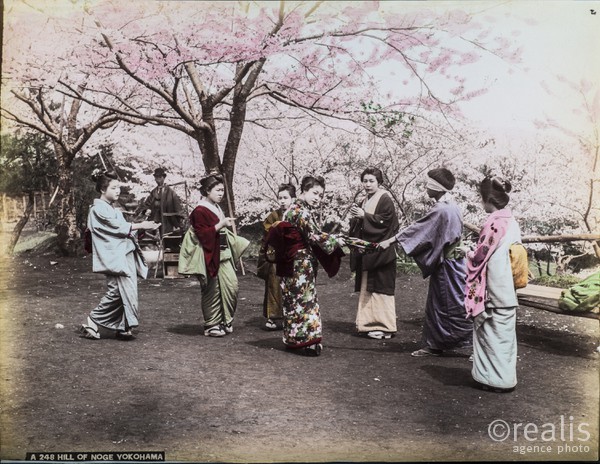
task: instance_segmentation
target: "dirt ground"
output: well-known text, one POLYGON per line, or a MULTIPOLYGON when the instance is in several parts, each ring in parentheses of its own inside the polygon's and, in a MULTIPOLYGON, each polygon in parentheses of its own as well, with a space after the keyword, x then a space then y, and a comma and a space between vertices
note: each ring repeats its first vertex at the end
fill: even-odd
POLYGON ((409 353, 419 346, 427 283, 420 276, 400 275, 397 282, 398 336, 385 342, 358 337, 353 330, 357 299, 347 264, 332 281, 321 273, 318 287, 324 327, 324 351, 320 358, 309 358, 284 351, 280 333, 263 330, 262 310, 263 283, 252 274, 254 263, 246 260, 246 276, 240 276, 240 300, 233 334, 221 340, 202 336, 199 285, 192 279, 151 279, 140 282, 141 322, 134 341, 107 339, 92 341, 79 336, 77 329, 105 291, 104 277, 91 273, 91 257, 63 259, 50 254, 36 256, 25 254, 0 261, 1 321, 1 460, 24 460, 27 452, 164 451, 168 461, 241 462, 505 460, 594 460, 598 459, 598 321, 520 307, 518 325, 519 353, 517 390, 505 395, 473 389, 468 358, 463 354, 432 358, 412 358, 409 353), (509 437, 489 436, 508 426, 509 437))

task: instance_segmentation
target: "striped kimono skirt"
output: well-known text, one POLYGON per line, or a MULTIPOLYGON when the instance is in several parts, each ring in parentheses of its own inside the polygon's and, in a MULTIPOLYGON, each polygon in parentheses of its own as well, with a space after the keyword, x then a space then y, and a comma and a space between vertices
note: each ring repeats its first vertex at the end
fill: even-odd
POLYGON ((102 298, 97 307, 92 310, 89 317, 96 324, 109 329, 120 331, 126 331, 139 325, 138 318, 138 287, 136 266, 134 255, 135 251, 131 251, 125 257, 129 276, 124 276, 107 274, 106 279, 108 291, 102 298))
POLYGON ((238 291, 238 281, 234 266, 231 252, 229 248, 223 248, 220 252, 220 262, 217 276, 213 277, 208 276, 206 286, 202 288, 202 293, 201 302, 205 327, 211 327, 222 323, 227 325, 232 323, 237 305, 238 291))
POLYGON ((273 320, 282 319, 283 315, 282 310, 282 294, 280 278, 276 274, 275 265, 271 264, 269 267, 268 276, 265 285, 265 291, 263 305, 263 313, 264 317, 273 320))

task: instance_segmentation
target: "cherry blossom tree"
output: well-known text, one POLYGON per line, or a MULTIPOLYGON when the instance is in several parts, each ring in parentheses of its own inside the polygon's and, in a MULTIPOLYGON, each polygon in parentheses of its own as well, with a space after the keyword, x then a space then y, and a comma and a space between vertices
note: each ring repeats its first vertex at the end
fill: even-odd
POLYGON ((483 50, 516 60, 519 52, 499 41, 481 21, 462 11, 438 12, 431 10, 387 11, 391 6, 374 2, 129 2, 125 8, 122 2, 107 1, 92 4, 83 18, 82 31, 93 39, 79 44, 75 51, 86 73, 94 78, 86 88, 93 96, 85 95, 67 78, 59 80, 65 94, 106 110, 118 107, 118 114, 174 129, 195 140, 198 145, 206 171, 219 171, 226 176, 231 211, 236 210, 233 198, 235 170, 243 133, 248 124, 269 128, 303 115, 329 125, 336 130, 364 120, 364 103, 373 98, 388 101, 380 112, 401 113, 421 118, 430 113, 440 114, 448 125, 458 114, 455 103, 477 96, 481 89, 471 89, 457 68, 476 61, 483 50), (379 92, 373 69, 387 65, 407 90, 401 101, 391 101, 379 92), (136 88, 136 97, 124 92, 129 88, 136 88))
MULTIPOLYGON (((570 109, 570 118, 583 122, 576 125, 577 129, 573 129, 560 120, 550 117, 538 122, 538 127, 550 132, 554 131, 568 136, 574 143, 568 147, 558 145, 557 154, 559 159, 563 159, 565 163, 562 177, 569 172, 569 181, 565 186, 567 191, 575 189, 580 195, 573 195, 565 196, 564 191, 558 204, 565 210, 574 212, 585 231, 592 233, 597 230, 600 223, 599 193, 600 181, 600 91, 597 85, 587 81, 574 82, 563 76, 556 77, 562 86, 552 86, 553 91, 548 84, 544 82, 544 87, 551 97, 576 102, 570 109)), ((595 241, 593 246, 596 256, 600 259, 600 242, 595 241)))
POLYGON ((81 250, 80 230, 77 226, 76 199, 74 189, 75 174, 73 162, 94 135, 103 130, 111 128, 119 121, 126 119, 131 123, 144 123, 118 113, 111 108, 103 109, 88 105, 84 99, 71 97, 59 91, 60 79, 70 79, 80 95, 86 95, 89 75, 79 71, 77 57, 69 50, 80 38, 82 34, 72 32, 73 25, 63 18, 56 17, 49 21, 44 12, 29 8, 24 10, 12 11, 6 24, 7 39, 2 78, 3 96, 2 117, 12 125, 33 131, 45 137, 51 142, 57 166, 58 180, 54 200, 57 210, 56 230, 59 250, 66 255, 74 255, 81 250), (55 39, 44 43, 43 37, 55 39), (25 20, 28 28, 22 29, 25 20))

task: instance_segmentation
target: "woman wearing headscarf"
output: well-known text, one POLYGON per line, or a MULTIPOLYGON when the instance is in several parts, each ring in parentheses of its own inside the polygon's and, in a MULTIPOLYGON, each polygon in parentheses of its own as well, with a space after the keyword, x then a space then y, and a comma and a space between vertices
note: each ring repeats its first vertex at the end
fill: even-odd
MULTIPOLYGON (((368 254, 353 252, 351 256, 351 268, 355 273, 355 291, 360 291, 356 319, 357 331, 375 339, 388 339, 397 331, 395 302, 396 260, 396 249, 394 245, 384 250, 368 254)), ((361 182, 367 196, 361 206, 353 205, 350 210, 350 235, 371 242, 377 243, 390 238, 398 231, 398 219, 392 198, 383 188, 383 174, 379 168, 369 167, 361 173, 361 182)))
POLYGON ((219 205, 225 194, 224 178, 218 174, 211 174, 201 180, 200 192, 204 197, 190 215, 190 227, 184 237, 180 251, 178 271, 182 274, 198 275, 202 291, 201 302, 204 321, 204 336, 220 337, 233 333, 233 321, 237 305, 238 285, 235 264, 249 245, 249 241, 234 234, 228 227, 234 227, 234 218, 225 216, 219 205))
POLYGON ((506 207, 509 201, 510 183, 498 177, 486 177, 480 184, 479 188, 484 208, 489 215, 481 231, 475 250, 467 254, 468 264, 465 303, 466 314, 473 319, 473 362, 472 375, 479 387, 499 392, 511 391, 517 384, 516 368, 517 356, 516 323, 516 312, 518 304, 511 267, 509 251, 512 244, 521 242, 520 229, 509 208, 506 207))
POLYGON ((449 194, 455 184, 455 177, 446 167, 429 170, 426 187, 427 195, 436 202, 427 214, 408 227, 402 230, 395 236, 381 243, 381 248, 386 248, 396 241, 400 244, 407 255, 412 257, 419 267, 424 278, 430 277, 423 331, 423 347, 411 353, 412 356, 440 356, 444 350, 470 347, 472 343, 472 322, 464 317, 464 289, 466 278, 466 270, 464 254, 460 248, 463 223, 461 211, 449 194))

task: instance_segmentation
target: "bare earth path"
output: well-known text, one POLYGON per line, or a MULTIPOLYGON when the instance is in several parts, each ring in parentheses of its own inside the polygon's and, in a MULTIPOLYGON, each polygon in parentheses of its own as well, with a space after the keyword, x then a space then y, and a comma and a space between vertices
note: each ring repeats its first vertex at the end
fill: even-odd
POLYGON ((427 282, 417 276, 399 275, 397 284, 398 336, 385 342, 366 339, 353 333, 357 300, 347 265, 333 281, 320 274, 319 290, 324 326, 324 351, 320 358, 307 358, 284 351, 279 332, 264 331, 261 309, 263 282, 252 275, 240 276, 240 302, 233 335, 218 340, 201 336, 200 288, 193 279, 140 281, 141 323, 135 341, 85 340, 76 330, 104 292, 104 277, 92 274, 90 257, 70 259, 26 254, 0 262, 1 322, 1 459, 24 460, 27 452, 92 451, 165 451, 167 460, 239 462, 462 460, 594 460, 598 458, 598 321, 521 308, 519 312, 519 385, 512 394, 494 394, 472 388, 469 359, 460 355, 421 359, 409 355, 419 344, 427 282), (508 427, 509 437, 504 437, 502 427, 508 427), (498 434, 493 441, 488 430, 498 434))

